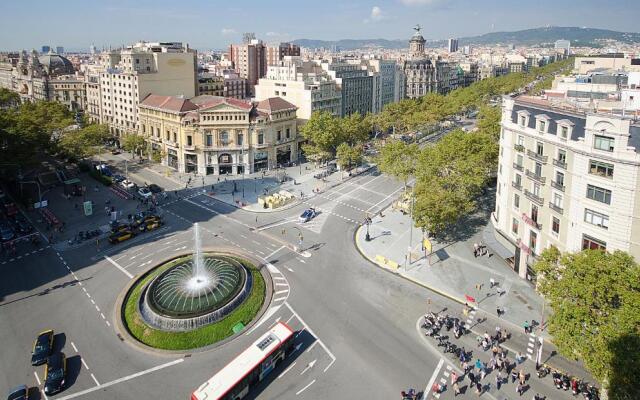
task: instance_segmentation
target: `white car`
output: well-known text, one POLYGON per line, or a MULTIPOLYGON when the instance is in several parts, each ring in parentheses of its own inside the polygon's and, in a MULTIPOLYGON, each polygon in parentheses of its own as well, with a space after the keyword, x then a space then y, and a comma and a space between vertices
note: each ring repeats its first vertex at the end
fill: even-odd
POLYGON ((129 189, 134 187, 135 185, 134 183, 127 179, 126 179, 122 181, 121 180, 120 185, 126 189, 129 189))
POLYGON ((152 192, 146 187, 141 187, 138 191, 138 195, 145 199, 150 197, 152 196, 152 192))

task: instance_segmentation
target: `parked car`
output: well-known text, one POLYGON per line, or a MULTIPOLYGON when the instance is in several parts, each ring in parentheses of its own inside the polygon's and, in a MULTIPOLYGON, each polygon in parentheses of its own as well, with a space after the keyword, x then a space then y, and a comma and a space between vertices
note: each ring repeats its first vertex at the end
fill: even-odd
POLYGON ((9 392, 7 399, 10 400, 28 400, 29 396, 29 388, 25 385, 24 384, 13 388, 9 392))
POLYGON ((96 170, 100 172, 102 174, 109 177, 113 175, 113 173, 109 166, 105 164, 100 164, 95 166, 96 170))
POLYGON ((150 184, 149 186, 148 184, 148 189, 154 194, 155 194, 159 193, 163 191, 163 188, 155 184, 150 184))
POLYGON ((112 234, 108 239, 111 244, 115 244, 131 239, 134 235, 133 231, 129 229, 124 229, 126 230, 119 231, 112 234))
POLYGON ((47 330, 40 333, 34 342, 34 345, 32 351, 31 364, 35 366, 35 365, 39 365, 44 363, 47 359, 51 353, 53 348, 54 334, 54 330, 47 330))
POLYGON ((126 179, 124 181, 123 179, 120 183, 121 186, 126 189, 130 189, 136 186, 135 185, 133 182, 132 182, 126 179))
POLYGON ((123 176, 118 174, 114 174, 112 178, 116 183, 119 183, 127 179, 123 176))
POLYGON ((304 223, 305 223, 314 218, 317 214, 316 210, 314 208, 310 208, 308 209, 307 209, 301 214, 299 218, 299 222, 304 223))
POLYGON ((50 356, 47 360, 47 364, 45 370, 45 375, 44 390, 45 394, 50 395, 59 392, 64 388, 66 373, 66 358, 64 353, 57 353, 50 356))
POLYGON ((3 241, 7 241, 12 240, 15 236, 15 232, 13 228, 6 222, 2 222, 1 224, 0 222, 0 239, 3 241))
POLYGON ((29 224, 20 214, 18 215, 17 215, 14 223, 15 229, 15 230, 21 234, 27 234, 33 231, 33 228, 31 224, 29 224))
POLYGON ((140 232, 151 231, 157 229, 162 225, 162 221, 159 219, 149 219, 151 220, 146 220, 142 223, 140 224, 138 230, 139 228, 140 232))
POLYGON ((143 198, 146 199, 152 196, 152 192, 146 187, 142 187, 138 189, 138 195, 143 198))

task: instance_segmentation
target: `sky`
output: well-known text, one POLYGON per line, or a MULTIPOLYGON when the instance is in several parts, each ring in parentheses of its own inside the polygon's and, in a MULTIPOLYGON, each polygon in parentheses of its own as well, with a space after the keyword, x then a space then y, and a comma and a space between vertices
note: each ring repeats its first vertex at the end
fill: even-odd
POLYGON ((255 32, 257 37, 267 42, 287 41, 302 38, 326 40, 383 38, 388 39, 402 39, 411 37, 413 25, 420 24, 426 39, 472 36, 494 31, 511 31, 546 26, 582 26, 632 32, 640 30, 637 23, 640 12, 640 0, 376 0, 318 0, 140 0, 136 1, 118 0, 0 0, 0 50, 40 49, 42 45, 62 46, 70 50, 86 50, 92 43, 99 49, 110 46, 117 47, 141 40, 154 41, 180 41, 198 49, 220 49, 240 40, 243 32, 255 32))

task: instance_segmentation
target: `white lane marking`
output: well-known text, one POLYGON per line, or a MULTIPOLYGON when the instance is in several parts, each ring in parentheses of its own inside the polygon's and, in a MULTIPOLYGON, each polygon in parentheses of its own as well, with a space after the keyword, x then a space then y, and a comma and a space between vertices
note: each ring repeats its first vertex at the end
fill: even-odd
POLYGON ((284 296, 284 297, 277 298, 272 301, 274 302, 280 301, 282 300, 286 300, 288 296, 284 296))
POLYGON ((285 323, 287 324, 296 316, 292 314, 286 321, 285 323))
POLYGON ((110 321, 105 321, 108 327, 109 326, 110 327, 111 326, 109 322, 110 321))
POLYGON ((379 205, 387 200, 391 197, 396 193, 404 188, 405 187, 400 187, 381 200, 381 201, 375 204, 367 209, 367 212, 369 212, 379 205))
POLYGON ((133 277, 133 275, 127 271, 127 270, 122 267, 112 259, 108 256, 105 255, 104 258, 115 266, 120 270, 130 279, 134 278, 133 277))
POLYGON ((288 287, 289 285, 285 283, 277 283, 277 282, 273 284, 276 286, 286 286, 288 287))
POLYGON ((253 240, 252 241, 255 245, 259 246, 262 244, 260 242, 253 240))
POLYGON ((36 371, 34 371, 34 375, 39 386, 41 385, 41 382, 39 377, 36 371))
POLYGON ((249 239, 248 238, 246 235, 242 234, 240 234, 241 237, 245 239, 249 239))
POLYGON ((313 384, 314 384, 316 380, 314 380, 316 379, 312 380, 309 384, 304 387, 299 391, 295 394, 298 395, 308 388, 313 384))
POLYGON ((89 370, 89 368, 87 364, 86 363, 82 357, 81 359, 82 363, 87 370, 89 370))
POLYGON ((103 320, 106 319, 104 314, 102 313, 100 313, 101 316, 103 320))
POLYGON ((298 261, 304 264, 305 264, 307 263, 303 260, 299 258, 297 258, 298 261))
POLYGON ((277 305, 268 309, 263 316, 251 329, 247 331, 246 335, 249 335, 263 323, 270 318, 274 314, 278 311, 281 305, 277 305))
POLYGON ((319 336, 315 334, 312 330, 306 323, 289 304, 285 301, 283 304, 290 310, 303 325, 307 331, 315 337, 317 341, 323 348, 332 360, 330 364, 325 368, 323 372, 326 372, 332 365, 336 361, 336 357, 333 354, 319 337, 319 336))
POLYGON ((281 373, 276 379, 279 379, 292 369, 296 364, 296 362, 293 362, 290 366, 281 373))
POLYGON ((66 396, 60 398, 57 400, 67 400, 100 390, 117 384, 123 382, 154 372, 158 370, 172 366, 181 363, 185 359, 181 358, 176 360, 163 364, 157 366, 140 372, 117 379, 113 381, 109 382, 66 396))
POLYGON ((444 359, 440 359, 440 360, 429 381, 427 384, 425 389, 423 393, 427 394, 428 393, 429 393, 439 373, 441 368, 444 363, 444 359))
POLYGON ((100 309, 98 305, 95 306, 95 307, 98 312, 100 312, 100 309))
POLYGON ((303 370, 300 374, 301 375, 302 375, 313 367, 317 361, 317 359, 315 359, 309 363, 303 370))
POLYGON ((316 341, 314 341, 308 348, 306 351, 307 353, 311 351, 315 346, 318 342, 316 341))
POLYGON ((295 216, 294 218, 291 218, 283 220, 279 222, 274 223, 255 229, 256 232, 258 232, 275 227, 279 226, 296 221, 296 220, 295 216))
POLYGON ((78 352, 78 350, 76 346, 72 341, 71 344, 75 352, 78 352))
POLYGON ((273 279, 276 280, 280 280, 285 281, 287 280, 283 277, 278 277, 274 276, 273 279))
POLYGON ((90 374, 97 386, 99 386, 100 385, 98 381, 92 372, 91 374, 90 374))
POLYGON ((282 291, 278 291, 274 293, 274 295, 283 294, 281 293, 286 293, 289 291, 287 290, 280 290, 282 291))
POLYGON ((95 302, 92 298, 91 302, 94 306, 95 304, 95 302))

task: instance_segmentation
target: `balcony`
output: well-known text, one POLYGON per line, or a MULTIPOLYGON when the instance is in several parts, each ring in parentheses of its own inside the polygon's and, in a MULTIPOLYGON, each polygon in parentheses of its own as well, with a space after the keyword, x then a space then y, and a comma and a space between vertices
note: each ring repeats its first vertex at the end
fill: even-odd
POLYGON ((558 159, 553 159, 553 165, 555 166, 566 170, 567 169, 567 165, 565 161, 557 160, 558 159))
POLYGON ((526 189, 525 190, 525 197, 529 199, 531 201, 539 205, 539 206, 543 206, 544 204, 544 199, 531 192, 526 189))
POLYGON ((539 230, 541 230, 543 226, 526 214, 524 212, 522 215, 522 219, 529 225, 539 230))
POLYGON ((542 184, 545 184, 547 178, 537 174, 527 169, 525 173, 526 176, 533 180, 542 184))
POLYGON ((196 146, 192 144, 193 145, 184 145, 183 148, 184 150, 189 151, 194 151, 196 150, 196 146))
POLYGON ((551 186, 554 188, 563 192, 565 191, 565 186, 555 181, 551 181, 551 186))
POLYGON ((524 153, 525 149, 525 147, 524 146, 520 144, 516 144, 515 146, 514 144, 514 149, 519 152, 524 153))
POLYGON ((512 182, 512 186, 516 189, 520 191, 522 191, 522 185, 515 182, 512 182))
POLYGON ((513 164, 513 168, 522 172, 523 170, 523 166, 514 162, 513 164))
POLYGON ((543 163, 547 163, 548 157, 546 156, 540 155, 535 152, 531 151, 532 150, 527 150, 527 156, 528 156, 533 159, 539 161, 543 163))
POLYGON ((560 207, 556 205, 552 202, 549 202, 549 207, 553 210, 559 214, 563 215, 563 208, 560 207))

